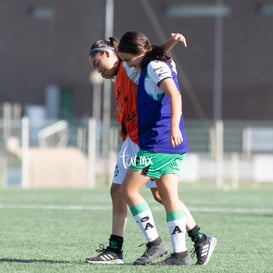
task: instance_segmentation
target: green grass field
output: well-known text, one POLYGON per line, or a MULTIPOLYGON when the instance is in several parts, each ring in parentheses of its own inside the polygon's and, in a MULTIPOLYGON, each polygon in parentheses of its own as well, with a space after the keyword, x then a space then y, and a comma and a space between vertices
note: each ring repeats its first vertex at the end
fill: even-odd
MULTIPOLYGON (((213 273, 228 272, 240 273, 249 272, 273 272, 273 185, 242 185, 237 192, 216 190, 213 185, 194 184, 181 184, 181 197, 191 210, 201 228, 209 235, 215 235, 218 239, 218 244, 210 262, 206 267, 194 266, 187 267, 141 266, 133 266, 132 262, 144 252, 144 246, 138 246, 145 242, 144 238, 130 214, 125 235, 124 255, 126 261, 126 265, 91 265, 84 262, 86 257, 95 255, 99 244, 107 245, 111 229, 111 203, 107 188, 98 188, 94 190, 74 189, 38 190, 0 189, 0 211, 1 221, 0 244, 0 272, 7 273, 25 272, 30 273, 65 272, 69 273, 88 272, 104 273, 111 272, 131 273, 138 272, 195 272, 213 273)), ((170 244, 163 208, 153 200, 148 190, 144 189, 143 192, 150 204, 161 236, 170 244)), ((187 239, 188 249, 191 250, 192 246, 191 241, 187 239)))

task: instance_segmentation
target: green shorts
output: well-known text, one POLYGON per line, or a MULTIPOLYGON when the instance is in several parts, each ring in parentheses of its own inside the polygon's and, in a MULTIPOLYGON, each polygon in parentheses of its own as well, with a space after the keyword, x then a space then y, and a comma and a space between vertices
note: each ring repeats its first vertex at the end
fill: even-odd
POLYGON ((140 150, 137 154, 135 164, 131 164, 130 168, 135 171, 142 170, 142 174, 150 177, 158 179, 164 174, 173 174, 180 175, 181 169, 181 163, 183 159, 186 155, 186 153, 178 154, 173 154, 159 153, 151 152, 140 150))

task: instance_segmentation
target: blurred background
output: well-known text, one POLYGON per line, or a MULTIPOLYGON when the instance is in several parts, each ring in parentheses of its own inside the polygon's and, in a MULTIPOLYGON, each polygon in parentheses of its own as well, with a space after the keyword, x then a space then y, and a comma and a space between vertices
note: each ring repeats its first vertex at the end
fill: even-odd
POLYGON ((113 36, 120 38, 125 31, 134 30, 144 32, 153 44, 160 44, 168 39, 173 31, 186 35, 188 47, 177 44, 172 53, 177 65, 183 96, 183 109, 187 133, 191 151, 184 163, 180 181, 213 181, 217 187, 236 190, 241 183, 269 183, 273 182, 273 46, 273 1, 269 0, 134 0, 57 0, 0 0, 0 7, 0 166, 0 187, 20 187, 27 188, 50 187, 95 187, 99 185, 109 185, 120 146, 117 126, 114 115, 115 111, 111 81, 101 79, 92 69, 88 62, 89 48, 96 40, 113 36))

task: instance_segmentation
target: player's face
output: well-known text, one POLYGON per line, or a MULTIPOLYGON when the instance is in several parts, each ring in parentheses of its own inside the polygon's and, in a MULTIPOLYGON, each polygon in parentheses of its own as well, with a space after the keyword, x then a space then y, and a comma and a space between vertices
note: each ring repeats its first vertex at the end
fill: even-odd
POLYGON ((116 74, 118 68, 119 60, 114 51, 110 50, 106 50, 102 52, 100 50, 98 53, 93 56, 89 56, 89 61, 91 65, 92 66, 100 73, 103 78, 109 79, 113 78, 116 74))
POLYGON ((134 67, 138 69, 142 68, 141 67, 140 65, 143 58, 145 54, 146 53, 141 53, 136 55, 130 54, 132 53, 127 53, 119 52, 119 55, 121 59, 125 62, 126 62, 129 67, 134 67))

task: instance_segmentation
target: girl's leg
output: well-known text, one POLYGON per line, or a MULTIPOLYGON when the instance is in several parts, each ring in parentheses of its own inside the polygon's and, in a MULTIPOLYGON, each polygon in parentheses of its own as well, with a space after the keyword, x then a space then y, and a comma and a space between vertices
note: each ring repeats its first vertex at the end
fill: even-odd
POLYGON ((112 203, 112 234, 114 234, 118 236, 123 236, 127 220, 127 205, 123 199, 122 198, 120 190, 120 184, 112 184, 110 191, 112 203))
MULTIPOLYGON (((207 237, 196 224, 190 212, 184 203, 179 199, 178 192, 178 176, 170 174, 167 174, 162 176, 160 180, 157 180, 157 186, 165 208, 167 215, 167 219, 169 230, 174 252, 175 254, 181 250, 185 249, 185 230, 182 229, 184 225, 181 221, 183 217, 181 212, 183 211, 186 219, 191 225, 191 229, 189 234, 193 242, 195 242, 194 246, 197 259, 197 265, 206 265, 209 261, 211 257, 215 247, 217 243, 217 239, 214 237, 207 237), (179 223, 181 223, 182 227, 181 229, 179 223), (181 230, 183 233, 178 232, 181 230)), ((182 253, 184 257, 179 258, 177 255, 173 255, 165 260, 160 263, 162 264, 180 264, 189 265, 189 258, 182 253)))
POLYGON ((109 245, 105 248, 101 244, 101 250, 99 255, 92 257, 85 258, 87 263, 96 264, 124 264, 122 251, 123 243, 123 235, 127 220, 127 206, 121 196, 120 189, 120 184, 112 183, 110 190, 110 193, 112 201, 112 232, 109 239, 109 245))
POLYGON ((158 264, 175 265, 189 265, 190 262, 187 251, 185 233, 186 235, 186 221, 185 216, 183 211, 183 207, 179 198, 178 191, 178 176, 173 174, 166 174, 161 176, 161 178, 157 180, 157 186, 165 208, 166 214, 166 218, 169 230, 170 237, 173 249, 173 254, 169 257, 162 261, 158 264))
POLYGON ((171 174, 163 174, 160 179, 156 179, 156 182, 158 190, 164 206, 166 212, 173 211, 180 209, 182 209, 182 205, 178 194, 178 186, 179 180, 177 175, 171 174))
POLYGON ((151 211, 147 203, 140 193, 141 188, 144 186, 148 179, 148 176, 141 175, 141 171, 134 171, 128 168, 128 170, 123 183, 121 186, 121 194, 128 205, 132 214, 143 233, 147 241, 150 242, 155 240, 159 237, 158 234, 151 211))
POLYGON ((167 253, 168 249, 167 244, 161 241, 161 238, 160 238, 156 228, 152 213, 147 203, 140 193, 141 189, 149 178, 141 174, 141 171, 134 171, 129 169, 127 173, 123 183, 121 186, 121 192, 124 199, 128 205, 133 216, 136 222, 147 240, 146 249, 143 255, 134 262, 135 265, 141 265, 151 263, 155 259, 167 253))

